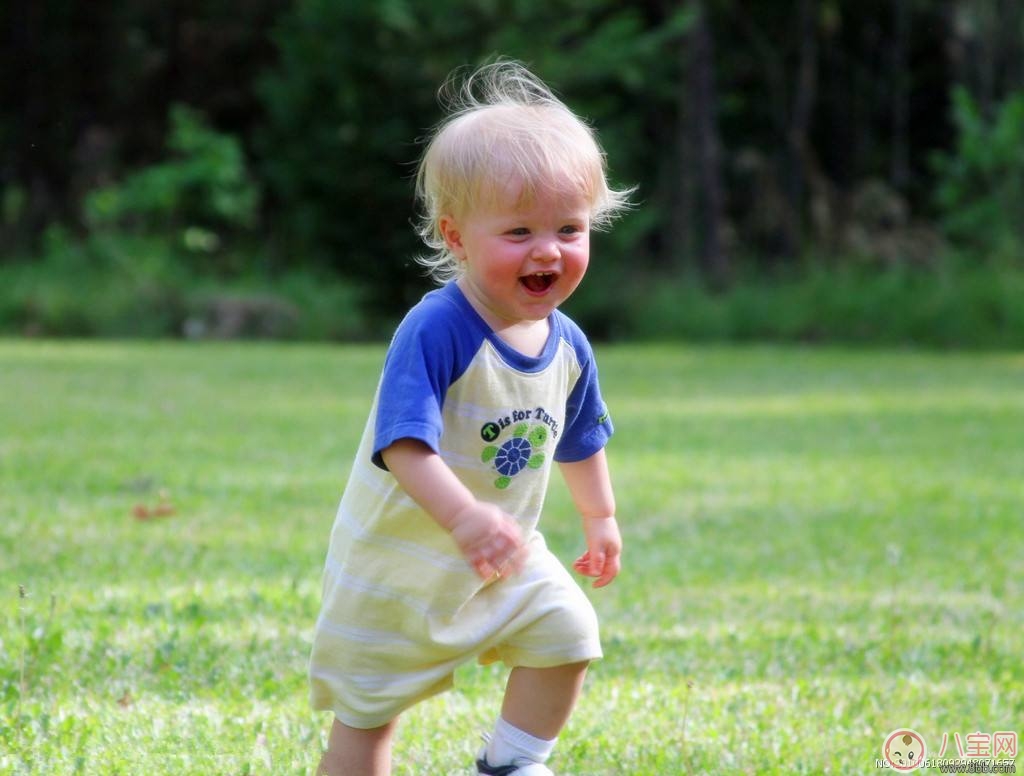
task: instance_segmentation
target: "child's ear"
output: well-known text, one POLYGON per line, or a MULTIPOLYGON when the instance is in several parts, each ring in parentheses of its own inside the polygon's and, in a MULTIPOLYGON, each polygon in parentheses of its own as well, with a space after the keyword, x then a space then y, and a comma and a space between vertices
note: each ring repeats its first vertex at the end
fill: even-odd
POLYGON ((453 255, 460 259, 464 257, 464 249, 459 228, 454 219, 448 215, 442 215, 438 221, 438 227, 448 249, 453 255))

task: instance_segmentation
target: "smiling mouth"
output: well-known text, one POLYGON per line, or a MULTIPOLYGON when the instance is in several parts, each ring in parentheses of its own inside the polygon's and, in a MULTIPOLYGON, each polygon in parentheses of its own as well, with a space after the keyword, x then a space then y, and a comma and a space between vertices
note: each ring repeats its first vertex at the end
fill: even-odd
POLYGON ((557 278, 557 274, 553 272, 540 272, 520 277, 520 282, 530 293, 539 294, 546 292, 554 283, 557 278))

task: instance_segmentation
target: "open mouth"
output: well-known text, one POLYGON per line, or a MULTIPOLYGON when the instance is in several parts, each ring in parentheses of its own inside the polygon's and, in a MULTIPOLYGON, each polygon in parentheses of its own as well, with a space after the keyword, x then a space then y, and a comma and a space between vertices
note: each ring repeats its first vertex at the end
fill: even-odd
POLYGON ((523 276, 519 279, 523 286, 530 292, 536 294, 540 294, 546 292, 554 283, 558 275, 554 272, 539 272, 523 276))

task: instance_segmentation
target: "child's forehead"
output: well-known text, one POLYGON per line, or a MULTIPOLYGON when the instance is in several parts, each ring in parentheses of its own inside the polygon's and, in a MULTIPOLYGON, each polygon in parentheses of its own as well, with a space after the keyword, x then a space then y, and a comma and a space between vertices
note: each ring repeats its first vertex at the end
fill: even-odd
POLYGON ((530 178, 511 177, 483 182, 471 207, 486 210, 496 214, 521 215, 538 210, 583 211, 590 212, 593 196, 574 182, 550 177, 530 178))

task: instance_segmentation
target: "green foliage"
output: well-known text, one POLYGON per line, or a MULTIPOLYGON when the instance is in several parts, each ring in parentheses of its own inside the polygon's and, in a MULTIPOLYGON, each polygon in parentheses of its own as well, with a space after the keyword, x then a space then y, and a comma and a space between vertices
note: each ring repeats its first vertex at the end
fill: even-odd
MULTIPOLYGON (((119 231, 99 231, 78 239, 57 226, 46 232, 40 256, 36 260, 0 263, 0 333, 51 336, 244 338, 361 339, 373 334, 373 320, 366 313, 364 295, 354 283, 327 277, 306 268, 273 273, 241 272, 227 278, 208 272, 196 274, 186 248, 163 237, 119 231)), ((239 255, 223 254, 223 262, 240 266, 258 264, 259 250, 246 244, 239 255)))
MULTIPOLYGON (((995 346, 1020 343, 1020 316, 1014 303, 1024 246, 1024 95, 1012 81, 1020 41, 1004 30, 1018 28, 1024 10, 990 0, 954 9, 917 0, 881 11, 877 3, 803 3, 814 23, 798 24, 792 8, 767 2, 619 3, 608 0, 439 0, 430 4, 399 0, 254 0, 240 4, 188 4, 167 12, 153 3, 87 4, 42 0, 16 18, 0 57, 12 74, 0 90, 0 245, 0 297, 0 331, 161 337, 217 329, 220 314, 255 316, 239 330, 250 336, 360 338, 380 333, 430 286, 411 257, 422 249, 413 232, 412 174, 424 135, 440 116, 434 91, 451 70, 501 56, 524 60, 599 131, 617 185, 638 185, 636 208, 596 243, 590 275, 568 308, 599 338, 781 339, 995 346), (708 294, 688 247, 703 213, 693 165, 684 163, 695 139, 690 29, 702 4, 714 39, 715 114, 719 122, 727 240, 735 254, 806 276, 738 272, 735 288, 708 294), (853 254, 826 256, 806 241, 836 244, 862 229, 854 204, 866 181, 885 178, 910 227, 930 201, 957 252, 928 270, 861 268, 853 254), (809 107, 806 155, 793 153, 791 133, 800 105, 809 107), (43 227, 54 222, 87 231, 80 239, 43 227), (950 69, 941 51, 975 51, 950 69), (953 92, 950 120, 944 118, 951 80, 968 85, 953 92), (821 266, 798 266, 797 247, 821 266), (815 78, 801 65, 818 50, 815 78)), ((881 254, 887 244, 868 241, 862 253, 881 254)))
POLYGON ((182 268, 172 260, 163 241, 139 236, 100 234, 79 240, 60 227, 51 227, 46 233, 40 258, 34 262, 13 263, 0 266, 0 323, 4 331, 38 335, 87 336, 165 336, 172 333, 184 314, 184 295, 189 281, 182 268))
POLYGON ((981 267, 975 262, 949 260, 930 269, 897 266, 883 269, 850 263, 833 266, 814 264, 802 270, 773 278, 748 269, 725 291, 712 291, 696 273, 678 276, 642 275, 619 285, 610 293, 585 293, 567 303, 567 309, 582 322, 616 338, 646 340, 821 342, 979 348, 1024 347, 1024 310, 1019 301, 1024 291, 1024 270, 1009 266, 981 267))
MULTIPOLYGON (((618 429, 608 449, 625 540, 624 573, 612 586, 591 593, 602 623, 605 658, 592 667, 579 705, 552 758, 555 772, 594 776, 861 774, 872 772, 886 734, 903 725, 919 731, 936 751, 943 735, 1018 729, 1024 707, 1024 589, 1021 585, 1020 472, 1024 470, 1024 365, 1019 354, 950 354, 779 347, 686 347, 675 345, 601 348, 602 385, 618 429)), ((246 344, 6 342, 1 342, 0 439, 0 578, 8 581, 0 593, 0 772, 20 776, 146 774, 311 774, 331 721, 308 708, 306 669, 332 515, 379 376, 383 347, 246 344), (165 516, 138 519, 136 507, 167 506, 165 516)), ((458 672, 455 689, 404 714, 395 740, 396 776, 464 773, 498 710, 505 671, 471 665, 458 672)), ((569 494, 555 476, 541 525, 553 553, 569 561, 581 551, 580 525, 569 494)))
MULTIPOLYGON (((608 0, 528 0, 511 4, 484 0, 430 3, 302 0, 283 16, 274 34, 280 62, 257 83, 267 119, 254 139, 262 177, 266 180, 275 224, 307 256, 374 287, 376 302, 392 312, 404 308, 428 286, 411 257, 425 250, 409 224, 414 215, 412 178, 421 147, 417 142, 441 116, 435 92, 455 67, 476 64, 499 55, 525 61, 569 99, 572 107, 597 125, 616 178, 630 185, 659 170, 658 149, 637 141, 647 114, 673 104, 671 77, 676 63, 669 46, 685 28, 689 18, 681 12, 653 22, 635 8, 608 0)), ((623 257, 636 246, 612 235, 612 250, 623 257)))
POLYGON ((170 127, 166 148, 169 158, 127 175, 120 183, 97 189, 89 193, 84 202, 86 220, 93 228, 126 227, 143 232, 166 232, 183 229, 185 240, 196 250, 211 251, 219 242, 213 230, 249 229, 255 226, 260 199, 258 187, 247 171, 243 151, 237 138, 211 129, 199 113, 183 105, 175 105, 170 110, 170 127))
POLYGON ((937 176, 935 200, 939 210, 941 224, 952 241, 985 257, 1008 260, 1019 264, 1024 253, 1024 90, 1011 94, 996 108, 992 117, 986 116, 967 90, 961 87, 953 91, 953 117, 957 132, 956 147, 949 153, 935 153, 933 163, 937 176))
POLYGON ((432 74, 439 69, 429 59, 411 64, 424 47, 406 21, 407 10, 402 3, 340 3, 323 0, 299 1, 282 19, 274 36, 279 52, 279 65, 260 79, 258 87, 268 119, 255 138, 260 167, 272 201, 273 223, 306 260, 315 261, 376 285, 382 298, 395 297, 404 305, 402 287, 417 283, 418 273, 410 259, 418 247, 410 224, 414 141, 429 121, 432 74))
POLYGON ((89 231, 78 238, 56 225, 46 231, 36 261, 0 265, 0 330, 35 335, 67 336, 272 338, 353 339, 366 337, 369 325, 362 293, 355 283, 326 278, 313 268, 271 272, 272 261, 265 247, 257 246, 252 237, 260 203, 259 188, 248 173, 239 140, 211 129, 196 111, 177 105, 171 110, 166 159, 129 174, 119 183, 91 191, 84 204, 89 231))
POLYGON ((11 227, 17 224, 21 218, 24 212, 27 198, 24 189, 18 186, 9 186, 4 188, 0 197, 0 217, 1 225, 11 227))
MULTIPOLYGON (((827 268, 823 265, 770 278, 751 269, 741 274, 727 291, 712 291, 697 274, 663 276, 640 272, 624 274, 602 255, 565 308, 595 340, 834 342, 969 348, 1024 347, 1024 271, 1007 264, 985 267, 974 261, 950 259, 929 269, 896 266, 885 270, 848 263, 827 268)), ((48 231, 43 254, 37 261, 0 264, 0 333, 63 336, 274 338, 334 341, 388 337, 397 317, 372 313, 366 288, 327 271, 308 268, 260 272, 249 270, 227 277, 194 271, 184 248, 159 237, 101 232, 78 240, 57 227, 48 231)), ((241 255, 223 259, 238 266, 268 265, 253 246, 243 246, 241 255)))
POLYGON ((691 160, 703 116, 716 117, 727 244, 765 264, 794 264, 821 245, 833 245, 848 222, 852 194, 870 180, 885 179, 915 222, 936 199, 948 234, 964 248, 984 255, 1020 256, 1019 112, 1012 92, 1020 86, 1022 4, 1004 0, 940 3, 912 0, 897 3, 666 2, 622 3, 609 0, 343 0, 247 0, 241 3, 73 3, 65 0, 12 4, 0 51, 0 261, 33 249, 50 223, 168 233, 187 244, 194 262, 235 274, 246 268, 222 265, 222 248, 239 232, 273 246, 266 258, 277 266, 330 268, 374 289, 370 303, 392 313, 405 308, 427 285, 410 257, 421 248, 412 232, 411 174, 421 137, 439 116, 433 92, 451 69, 501 55, 525 60, 598 127, 618 184, 637 185, 640 208, 610 234, 605 255, 645 272, 693 267, 702 223, 716 223, 696 178, 713 173, 691 160), (697 40, 686 37, 700 8, 713 44, 713 79, 691 78, 697 40), (948 117, 950 86, 965 85, 948 117), (935 168, 925 163, 937 149, 945 152, 935 168), (240 148, 256 161, 247 173, 240 148))

